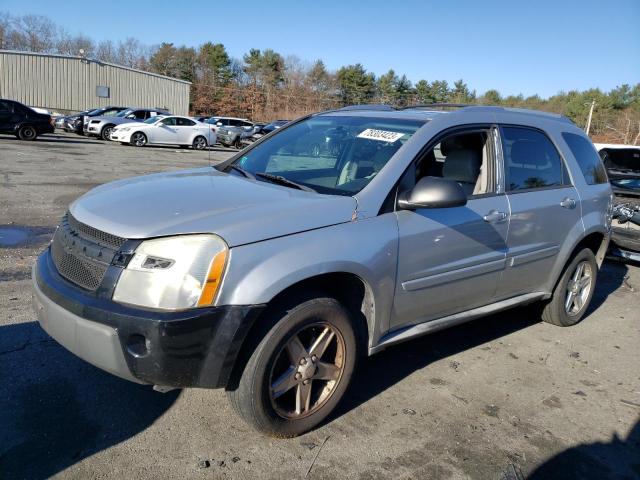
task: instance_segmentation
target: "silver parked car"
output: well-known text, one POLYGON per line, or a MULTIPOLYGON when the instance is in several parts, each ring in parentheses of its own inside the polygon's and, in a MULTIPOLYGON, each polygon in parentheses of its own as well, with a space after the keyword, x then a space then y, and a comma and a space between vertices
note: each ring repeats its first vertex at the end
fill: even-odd
POLYGON ((294 436, 310 430, 329 415, 345 393, 359 356, 376 354, 390 345, 525 303, 540 305, 542 320, 561 326, 574 325, 584 317, 594 292, 598 270, 609 242, 612 194, 606 175, 592 175, 604 167, 586 134, 562 116, 494 107, 470 107, 446 113, 417 107, 400 110, 366 107, 313 114, 286 125, 218 166, 132 178, 97 187, 74 202, 64 216, 50 246, 39 257, 33 269, 34 302, 40 324, 54 339, 83 359, 115 375, 163 390, 186 387, 225 388, 236 412, 259 431, 278 436, 294 436), (337 145, 320 153, 313 147, 330 136, 337 145))
POLYGON ((83 133, 88 136, 98 137, 104 140, 110 140, 112 130, 115 126, 127 123, 138 122, 143 122, 148 119, 159 115, 170 115, 170 112, 164 109, 152 108, 130 108, 119 111, 115 116, 105 116, 89 117, 87 122, 83 128, 83 133))

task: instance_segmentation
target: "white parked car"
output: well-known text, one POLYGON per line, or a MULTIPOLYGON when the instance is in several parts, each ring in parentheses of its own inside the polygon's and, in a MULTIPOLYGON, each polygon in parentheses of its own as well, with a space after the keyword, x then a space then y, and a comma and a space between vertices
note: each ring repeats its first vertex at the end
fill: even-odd
POLYGON ((116 126, 112 131, 110 136, 111 140, 140 147, 150 144, 157 144, 176 145, 184 147, 189 146, 198 150, 206 149, 210 145, 214 145, 217 140, 215 132, 210 125, 195 121, 187 117, 169 115, 171 116, 156 116, 139 123, 129 123, 116 126))

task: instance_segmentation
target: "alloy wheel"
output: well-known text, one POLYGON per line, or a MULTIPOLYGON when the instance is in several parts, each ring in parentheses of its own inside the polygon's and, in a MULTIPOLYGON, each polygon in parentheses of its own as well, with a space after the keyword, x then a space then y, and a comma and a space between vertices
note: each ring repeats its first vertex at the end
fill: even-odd
POLYGON ((194 140, 193 144, 193 148, 197 150, 202 150, 206 148, 207 144, 207 143, 204 137, 198 137, 194 140))
POLYGON ((340 331, 330 324, 322 322, 306 326, 290 337, 275 358, 269 379, 269 396, 273 407, 278 415, 287 419, 300 419, 315 413, 331 397, 342 377, 345 365, 345 341, 340 331))
POLYGON ((590 264, 586 261, 581 261, 576 267, 567 284, 567 290, 565 300, 565 310, 568 315, 577 315, 583 309, 591 291, 593 272, 590 264))
POLYGON ((139 132, 137 132, 132 135, 131 140, 134 145, 140 147, 145 145, 146 143, 146 139, 145 135, 139 132))

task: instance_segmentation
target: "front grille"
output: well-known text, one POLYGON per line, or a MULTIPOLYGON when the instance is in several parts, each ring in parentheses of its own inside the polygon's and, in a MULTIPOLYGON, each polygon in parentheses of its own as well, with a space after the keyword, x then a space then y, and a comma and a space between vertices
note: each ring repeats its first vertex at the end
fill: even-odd
POLYGON ((69 212, 63 218, 62 224, 67 219, 70 230, 81 236, 89 239, 94 242, 117 250, 125 243, 126 239, 104 232, 77 221, 69 212))
POLYGON ((71 214, 67 213, 62 219, 61 223, 54 235, 51 247, 51 253, 53 261, 59 273, 69 281, 85 289, 94 291, 99 287, 116 252, 125 243, 125 239, 101 231, 77 221, 71 214))

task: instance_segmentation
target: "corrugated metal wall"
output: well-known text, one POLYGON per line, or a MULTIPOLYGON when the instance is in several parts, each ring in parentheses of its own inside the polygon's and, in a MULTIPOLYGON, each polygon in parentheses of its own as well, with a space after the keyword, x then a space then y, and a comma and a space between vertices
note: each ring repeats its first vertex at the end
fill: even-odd
POLYGON ((78 111, 109 105, 145 107, 167 107, 173 114, 188 115, 190 83, 184 81, 118 66, 79 58, 54 55, 0 51, 0 98, 13 99, 30 106, 42 107, 53 110, 78 111), (97 97, 96 86, 109 86, 109 98, 97 97))

